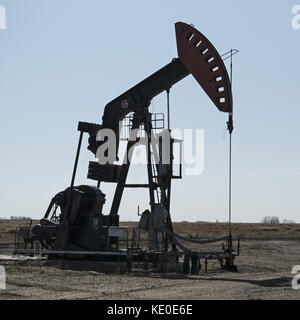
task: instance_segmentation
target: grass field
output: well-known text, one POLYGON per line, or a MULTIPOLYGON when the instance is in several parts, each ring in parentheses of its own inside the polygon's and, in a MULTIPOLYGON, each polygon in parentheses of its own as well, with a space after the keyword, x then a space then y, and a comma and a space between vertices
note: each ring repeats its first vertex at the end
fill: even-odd
MULTIPOLYGON (((286 239, 287 240, 300 239, 300 224, 282 224, 274 225, 258 223, 234 223, 231 225, 232 233, 235 238, 239 236, 243 239, 282 240, 286 239)), ((197 238, 201 239, 210 238, 223 235, 228 234, 228 223, 212 223, 198 222, 200 223, 192 222, 174 222, 173 225, 175 232, 183 236, 191 238, 197 238)), ((29 225, 30 221, 6 220, 0 220, 0 242, 10 242, 14 241, 14 235, 17 227, 23 225, 29 225)), ((125 226, 132 228, 137 226, 137 222, 120 222, 121 226, 125 226)), ((39 223, 39 220, 34 220, 33 224, 39 223)))

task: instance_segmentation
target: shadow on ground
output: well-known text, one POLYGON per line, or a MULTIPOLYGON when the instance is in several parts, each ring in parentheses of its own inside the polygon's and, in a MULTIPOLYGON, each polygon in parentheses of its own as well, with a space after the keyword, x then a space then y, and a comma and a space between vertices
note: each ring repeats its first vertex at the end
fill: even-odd
MULTIPOLYGON (((263 287, 269 288, 273 288, 277 287, 279 288, 286 287, 290 287, 291 285, 292 278, 288 277, 279 277, 270 279, 256 280, 245 279, 231 278, 205 276, 192 276, 180 274, 176 274, 168 275, 170 274, 163 275, 165 274, 162 274, 158 275, 152 275, 152 277, 156 278, 180 280, 180 279, 184 280, 201 281, 223 281, 227 282, 246 283, 263 287)), ((219 275, 216 271, 215 275, 219 275)))

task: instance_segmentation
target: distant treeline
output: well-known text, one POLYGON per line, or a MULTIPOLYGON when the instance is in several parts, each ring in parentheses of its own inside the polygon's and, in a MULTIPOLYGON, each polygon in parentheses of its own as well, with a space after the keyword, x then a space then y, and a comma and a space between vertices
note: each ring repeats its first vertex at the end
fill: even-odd
POLYGON ((29 217, 16 216, 12 216, 10 217, 0 217, 0 220, 31 220, 31 218, 29 217))
MULTIPOLYGON (((279 217, 275 216, 265 216, 262 221, 262 223, 269 224, 280 224, 280 220, 279 217)), ((283 219, 281 223, 286 224, 291 224, 295 223, 295 221, 287 219, 283 219)))

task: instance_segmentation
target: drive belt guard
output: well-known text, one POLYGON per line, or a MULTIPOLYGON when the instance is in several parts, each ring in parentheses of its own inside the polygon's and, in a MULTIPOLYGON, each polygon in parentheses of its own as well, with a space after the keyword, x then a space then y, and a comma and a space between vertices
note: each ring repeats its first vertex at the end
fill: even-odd
POLYGON ((220 111, 227 112, 232 112, 232 94, 230 80, 226 68, 220 55, 210 41, 202 34, 192 26, 178 21, 175 25, 177 45, 178 54, 180 59, 186 67, 191 73, 216 106, 220 111))

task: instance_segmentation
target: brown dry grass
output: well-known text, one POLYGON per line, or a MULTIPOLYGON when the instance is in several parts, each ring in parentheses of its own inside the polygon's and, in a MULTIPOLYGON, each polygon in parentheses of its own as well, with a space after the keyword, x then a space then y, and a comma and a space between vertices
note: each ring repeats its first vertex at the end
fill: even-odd
MULTIPOLYGON (((236 238, 240 235, 242 239, 253 239, 276 240, 300 239, 300 224, 285 224, 273 225, 257 223, 232 223, 232 233, 234 238, 236 238)), ((226 223, 180 222, 173 223, 175 232, 183 236, 190 238, 197 238, 202 239, 225 235, 228 234, 228 224, 226 223)), ((22 225, 29 225, 30 221, 0 220, 0 243, 14 242, 14 237, 16 228, 22 225)), ((126 226, 132 228, 137 226, 137 222, 121 222, 121 226, 126 226)), ((33 225, 38 223, 38 220, 33 221, 33 225)))
MULTIPOLYGON (((0 243, 9 243, 14 242, 15 236, 15 232, 17 228, 23 225, 24 226, 29 226, 30 222, 30 220, 4 220, 0 220, 0 243)), ((39 220, 35 220, 34 219, 33 224, 37 224, 39 220)))
MULTIPOLYGON (((300 224, 284 224, 274 225, 258 223, 233 223, 231 227, 233 236, 236 239, 239 235, 243 239, 257 239, 272 240, 295 239, 300 239, 300 224)), ((186 237, 203 239, 226 235, 228 232, 229 228, 227 223, 183 222, 173 222, 174 232, 186 237)), ((134 222, 122 222, 121 225, 131 227, 138 225, 134 222)))

